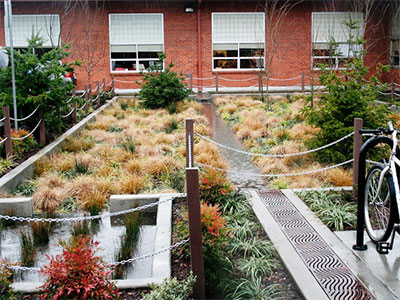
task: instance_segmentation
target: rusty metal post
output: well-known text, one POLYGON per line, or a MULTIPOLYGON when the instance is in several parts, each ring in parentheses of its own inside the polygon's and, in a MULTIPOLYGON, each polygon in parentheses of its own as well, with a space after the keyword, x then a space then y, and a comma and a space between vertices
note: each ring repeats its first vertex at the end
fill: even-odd
POLYGON ((114 75, 111 75, 111 80, 112 78, 111 83, 111 89, 112 87, 111 94, 112 98, 115 97, 115 88, 114 75))
POLYGON ((91 106, 93 107, 94 106, 93 101, 92 85, 90 82, 88 85, 88 98, 90 105, 91 106))
POLYGON ((353 156, 353 198, 356 202, 357 201, 357 197, 359 180, 359 162, 360 152, 362 145, 362 136, 360 133, 360 129, 362 129, 363 125, 363 119, 359 118, 355 118, 354 121, 354 135, 353 156))
POLYGON ((302 81, 301 85, 302 93, 306 92, 305 91, 305 75, 303 71, 301 77, 301 83, 302 81))
POLYGON ((99 106, 100 108, 100 85, 99 81, 96 81, 96 84, 97 88, 96 86, 97 93, 96 97, 97 99, 96 104, 98 109, 99 106))
POLYGON ((205 299, 205 284, 204 269, 203 256, 202 235, 202 231, 200 207, 199 175, 198 168, 186 168, 187 192, 187 200, 189 220, 190 249, 191 264, 191 268, 196 278, 196 282, 193 288, 193 293, 194 299, 205 299))
POLYGON ((85 113, 88 114, 89 106, 89 95, 88 86, 86 85, 84 85, 85 97, 85 113))
POLYGON ((190 82, 190 90, 193 91, 193 77, 192 73, 189 74, 190 82))
POLYGON ((41 104, 39 110, 39 118, 41 121, 40 125, 39 126, 39 134, 40 144, 44 145, 46 144, 45 127, 44 109, 43 105, 43 101, 42 99, 41 104))
POLYGON ((189 168, 193 167, 193 135, 193 126, 194 120, 192 119, 187 119, 185 120, 186 134, 186 167, 189 168))
POLYGON ((218 93, 218 86, 219 88, 218 84, 219 86, 218 77, 218 73, 215 73, 215 79, 216 89, 216 93, 218 93))
POLYGON ((262 92, 262 75, 260 74, 258 74, 259 78, 259 92, 262 92))
POLYGON ((103 92, 104 96, 106 93, 106 83, 105 78, 102 79, 103 92))
POLYGON ((75 87, 72 91, 73 101, 74 110, 72 114, 73 118, 73 122, 76 123, 77 121, 77 106, 76 95, 76 91, 75 87))
POLYGON ((12 156, 13 155, 12 144, 11 133, 11 129, 10 116, 9 107, 8 106, 2 108, 3 116, 4 119, 5 117, 4 124, 4 134, 6 139, 5 143, 6 155, 7 158, 12 156))

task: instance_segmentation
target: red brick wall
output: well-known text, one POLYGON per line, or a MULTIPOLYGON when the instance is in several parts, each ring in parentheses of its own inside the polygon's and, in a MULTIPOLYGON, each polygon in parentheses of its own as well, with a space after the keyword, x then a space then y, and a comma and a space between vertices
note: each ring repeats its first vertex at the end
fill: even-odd
MULTIPOLYGON (((184 2, 152 1, 107 1, 105 5, 96 12, 95 3, 91 4, 90 15, 85 15, 80 8, 66 15, 63 2, 13 2, 13 14, 39 14, 56 13, 60 14, 60 19, 64 21, 62 33, 63 40, 71 43, 71 59, 78 59, 84 62, 81 67, 76 68, 79 89, 89 82, 88 71, 92 72, 89 80, 93 83, 104 78, 109 82, 110 78, 108 13, 164 13, 164 30, 165 50, 168 63, 171 59, 175 65, 175 70, 185 73, 192 73, 194 77, 198 77, 197 20, 197 8, 195 13, 184 13, 184 2), (85 32, 88 28, 92 41, 88 44, 85 32), (91 61, 94 65, 93 70, 87 70, 87 61, 91 61)), ((326 7, 316 2, 304 2, 292 8, 283 22, 277 35, 277 46, 270 70, 272 79, 285 79, 300 76, 303 71, 307 75, 311 75, 311 12, 316 11, 326 11, 326 7)), ((206 1, 201 4, 201 24, 202 32, 201 36, 202 66, 201 75, 206 78, 214 76, 216 72, 212 72, 212 51, 211 18, 212 12, 247 12, 262 11, 261 2, 229 1, 206 1)), ((370 65, 373 73, 378 62, 388 63, 388 52, 389 46, 387 17, 381 24, 382 17, 379 13, 370 18, 371 29, 365 33, 368 41, 368 53, 365 58, 366 64, 370 65)), ((230 81, 225 81, 221 78, 244 80, 258 75, 254 71, 226 72, 221 70, 219 84, 223 86, 242 86, 257 85, 258 80, 234 82, 230 81)), ((115 80, 129 81, 140 80, 140 74, 115 74, 115 80)), ((290 81, 271 80, 269 85, 295 85, 301 83, 301 78, 290 81)), ((4 11, 1 7, 0 20, 0 44, 4 45, 4 11)), ((138 84, 116 82, 116 88, 137 88, 138 84)), ((204 80, 203 85, 215 85, 214 80, 204 80)), ((199 83, 194 79, 194 85, 199 83)))

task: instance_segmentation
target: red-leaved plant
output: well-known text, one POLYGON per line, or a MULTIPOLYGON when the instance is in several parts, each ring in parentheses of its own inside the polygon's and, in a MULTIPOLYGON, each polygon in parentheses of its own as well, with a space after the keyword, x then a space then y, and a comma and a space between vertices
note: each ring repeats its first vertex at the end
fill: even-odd
POLYGON ((233 189, 232 185, 227 178, 226 173, 218 170, 209 168, 205 168, 200 174, 200 196, 202 201, 207 202, 213 204, 225 204, 227 197, 232 193, 233 189))
POLYGON ((64 248, 62 254, 50 258, 50 263, 43 268, 40 272, 41 276, 47 277, 46 281, 41 287, 43 290, 42 299, 61 300, 69 299, 78 300, 97 300, 120 299, 120 294, 110 279, 110 275, 111 271, 107 271, 101 257, 95 256, 95 253, 98 247, 98 242, 92 242, 91 237, 80 236, 71 241, 70 244, 62 243, 64 248))

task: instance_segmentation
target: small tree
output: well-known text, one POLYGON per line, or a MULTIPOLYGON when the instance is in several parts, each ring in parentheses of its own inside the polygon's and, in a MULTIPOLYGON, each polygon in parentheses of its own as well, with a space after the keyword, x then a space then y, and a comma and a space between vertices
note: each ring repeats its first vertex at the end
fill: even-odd
MULTIPOLYGON (((337 140, 342 137, 350 133, 354 130, 354 118, 363 118, 365 128, 377 128, 384 125, 387 121, 388 111, 387 107, 383 105, 376 105, 375 102, 378 98, 378 92, 386 86, 379 79, 382 72, 388 69, 386 66, 380 66, 379 71, 368 79, 368 74, 369 68, 363 65, 362 57, 364 53, 363 50, 357 51, 365 42, 362 38, 357 38, 350 34, 349 36, 348 43, 353 54, 353 58, 349 60, 340 62, 343 68, 337 69, 325 64, 319 64, 320 71, 319 82, 326 87, 327 93, 322 95, 320 100, 313 106, 306 107, 305 112, 309 123, 322 129, 314 139, 310 140, 309 144, 310 148, 314 148, 322 146, 337 140)), ((352 157, 352 152, 353 144, 351 139, 347 139, 322 151, 316 152, 315 156, 319 161, 329 163, 337 163, 342 162, 352 157)), ((350 20, 344 24, 350 29, 356 29, 359 22, 354 20, 350 20)), ((307 98, 311 103, 313 95, 307 98)), ((333 49, 336 42, 332 41, 333 49)), ((334 55, 340 55, 339 52, 334 55)))
POLYGON ((165 58, 165 54, 161 53, 159 56, 159 61, 149 68, 147 73, 142 73, 143 77, 143 82, 141 85, 140 95, 143 100, 143 106, 150 109, 163 108, 169 108, 171 112, 176 106, 176 103, 182 101, 189 96, 189 92, 184 83, 184 79, 181 74, 179 75, 170 69, 174 66, 171 61, 167 66, 163 72, 162 68, 165 58))
MULTIPOLYGON (((63 123, 60 117, 60 113, 66 108, 66 104, 64 100, 72 88, 72 84, 63 82, 64 74, 73 70, 73 67, 77 62, 66 64, 61 61, 70 54, 67 52, 68 46, 55 48, 39 57, 37 53, 43 46, 43 39, 37 35, 33 35, 29 41, 27 50, 18 51, 14 51, 14 59, 18 113, 19 117, 26 117, 37 105, 43 105, 45 112, 45 119, 48 126, 54 132, 60 131, 63 123)), ((0 70, 0 101, 2 106, 12 106, 11 67, 0 70)), ((38 121, 37 114, 25 124, 29 126, 34 126, 38 121)))

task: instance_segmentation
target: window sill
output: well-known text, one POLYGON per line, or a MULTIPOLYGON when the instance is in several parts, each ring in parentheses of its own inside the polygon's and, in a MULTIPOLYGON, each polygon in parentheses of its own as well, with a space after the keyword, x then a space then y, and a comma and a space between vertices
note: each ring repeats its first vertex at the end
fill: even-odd
POLYGON ((253 69, 246 70, 240 69, 241 70, 225 69, 213 69, 212 72, 213 74, 217 73, 232 74, 236 74, 240 73, 241 74, 246 73, 250 73, 252 74, 261 72, 265 72, 265 70, 261 70, 253 69))

